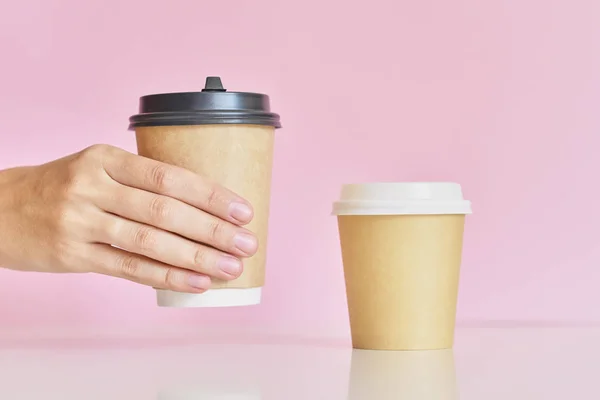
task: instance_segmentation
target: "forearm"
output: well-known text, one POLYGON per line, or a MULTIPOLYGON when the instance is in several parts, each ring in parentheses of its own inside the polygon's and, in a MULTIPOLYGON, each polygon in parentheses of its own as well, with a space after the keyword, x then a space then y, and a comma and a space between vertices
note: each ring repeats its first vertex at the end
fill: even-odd
POLYGON ((9 198, 10 194, 10 180, 11 170, 0 170, 0 267, 5 267, 7 255, 5 253, 6 238, 7 234, 5 230, 7 226, 6 220, 10 202, 9 198))
POLYGON ((13 261, 9 255, 8 249, 11 245, 11 241, 16 233, 11 231, 15 217, 15 213, 19 212, 18 201, 18 197, 19 187, 22 183, 29 168, 27 167, 21 167, 1 170, 0 171, 0 267, 8 267, 13 261))
POLYGON ((11 194, 14 194, 14 190, 10 190, 12 186, 16 184, 24 177, 26 173, 31 167, 16 167, 14 168, 0 170, 0 204, 2 204, 7 201, 8 201, 11 194))

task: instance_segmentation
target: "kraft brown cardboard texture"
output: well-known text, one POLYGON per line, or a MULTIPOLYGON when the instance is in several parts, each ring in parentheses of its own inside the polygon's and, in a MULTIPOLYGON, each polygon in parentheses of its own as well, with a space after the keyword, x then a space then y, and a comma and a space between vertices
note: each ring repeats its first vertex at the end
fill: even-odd
POLYGON ((453 343, 457 297, 465 215, 404 215, 382 216, 345 216, 338 216, 353 346, 360 349, 408 350, 452 348, 453 343))
POLYGON ((240 277, 230 282, 213 280, 213 288, 247 288, 264 286, 266 254, 274 135, 274 127, 251 125, 198 125, 196 126, 165 126, 136 128, 138 151, 140 155, 185 168, 220 184, 248 200, 254 207, 254 219, 246 227, 257 235, 259 246, 258 252, 252 257, 244 260, 244 271, 240 277))

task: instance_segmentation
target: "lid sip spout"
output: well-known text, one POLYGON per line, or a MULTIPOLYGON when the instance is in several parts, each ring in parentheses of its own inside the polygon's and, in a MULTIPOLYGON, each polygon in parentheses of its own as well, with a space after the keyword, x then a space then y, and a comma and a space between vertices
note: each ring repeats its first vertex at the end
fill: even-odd
POLYGON ((225 92, 226 90, 223 86, 222 82, 220 77, 212 77, 212 76, 206 78, 205 87, 202 91, 203 92, 225 92))

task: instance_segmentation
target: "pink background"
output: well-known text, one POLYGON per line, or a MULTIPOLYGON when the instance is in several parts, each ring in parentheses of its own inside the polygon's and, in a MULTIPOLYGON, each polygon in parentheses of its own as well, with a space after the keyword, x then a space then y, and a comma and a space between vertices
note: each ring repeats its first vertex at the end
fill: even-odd
POLYGON ((335 219, 327 215, 342 183, 359 181, 448 180, 460 182, 476 211, 467 224, 459 313, 460 321, 491 320, 600 321, 600 267, 598 183, 600 135, 600 3, 594 0, 343 1, 132 1, 26 0, 0 4, 0 167, 44 162, 101 141, 135 150, 134 136, 126 130, 128 116, 136 111, 138 95, 202 88, 204 75, 220 74, 229 89, 270 93, 274 109, 282 115, 284 127, 277 135, 273 191, 268 280, 262 307, 219 310, 166 310, 155 307, 153 290, 101 276, 56 276, 0 271, 0 324, 15 329, 157 329, 182 325, 194 329, 233 325, 294 333, 346 335, 348 327, 335 219))

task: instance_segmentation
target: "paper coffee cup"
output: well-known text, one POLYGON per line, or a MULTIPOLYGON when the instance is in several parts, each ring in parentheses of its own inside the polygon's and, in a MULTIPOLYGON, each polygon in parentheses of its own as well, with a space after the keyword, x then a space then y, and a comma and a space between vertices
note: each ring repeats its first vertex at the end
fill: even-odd
POLYGON ((135 130, 139 155, 185 168, 222 185, 248 200, 254 207, 254 219, 246 227, 258 237, 259 249, 254 256, 243 260, 244 270, 240 277, 231 281, 213 280, 212 289, 202 294, 181 293, 165 290, 157 290, 157 302, 159 306, 182 307, 215 307, 252 305, 260 303, 265 277, 266 251, 274 135, 274 130, 281 127, 279 116, 271 112, 268 96, 256 93, 228 92, 223 89, 220 78, 207 78, 206 87, 202 92, 172 93, 145 96, 140 99, 140 113, 130 118, 130 129, 135 130))
POLYGON ((340 200, 334 203, 333 212, 338 218, 353 347, 361 349, 404 350, 441 349, 452 347, 453 341, 465 214, 471 214, 471 203, 464 200, 460 185, 453 183, 371 183, 359 185, 347 185, 343 187, 340 200))

